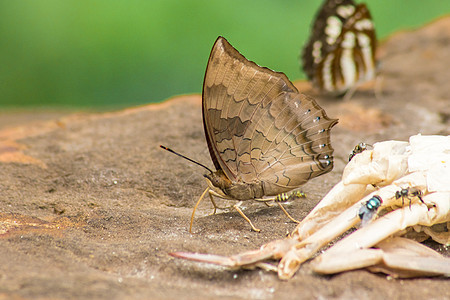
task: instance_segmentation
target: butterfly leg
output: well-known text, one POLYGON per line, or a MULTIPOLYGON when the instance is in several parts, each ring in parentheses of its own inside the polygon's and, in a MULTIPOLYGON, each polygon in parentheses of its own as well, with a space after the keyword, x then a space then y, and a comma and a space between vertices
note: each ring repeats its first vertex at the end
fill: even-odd
POLYGON ((297 199, 306 197, 305 193, 304 193, 300 191, 292 191, 294 192, 282 193, 277 195, 277 196, 261 199, 254 199, 257 201, 265 203, 269 207, 273 206, 268 203, 269 201, 273 201, 279 205, 279 206, 288 218, 292 221, 296 223, 300 223, 301 222, 297 220, 292 217, 282 205, 280 202, 285 202, 295 200, 297 199))
POLYGON ((213 213, 209 214, 211 215, 215 215, 218 207, 213 198, 213 196, 211 192, 211 191, 210 189, 209 194, 210 200, 212 203, 214 207, 213 213))
POLYGON ((276 196, 274 201, 276 202, 288 218, 292 221, 296 223, 300 223, 301 222, 297 220, 292 217, 282 205, 281 202, 285 202, 297 199, 306 197, 305 193, 304 193, 300 191, 292 191, 294 192, 286 193, 282 193, 276 196))
POLYGON ((227 198, 222 195, 211 189, 209 191, 210 198, 212 203, 213 203, 214 207, 214 212, 211 214, 214 215, 216 211, 216 209, 227 210, 229 210, 233 208, 233 205, 232 205, 225 207, 221 207, 217 205, 213 199, 213 195, 214 196, 221 199, 225 199, 229 200, 229 198, 227 198))
POLYGON ((210 190, 209 186, 208 188, 205 189, 205 190, 200 197, 197 202, 195 206, 194 207, 191 217, 189 231, 192 235, 192 229, 194 218, 195 212, 197 208, 200 203, 204 198, 206 195, 210 190))
POLYGON ((253 231, 258 232, 262 231, 261 230, 255 227, 251 221, 242 211, 239 207, 242 203, 243 202, 240 202, 233 206, 236 210, 250 225, 253 231))
POLYGON ((276 202, 288 218, 295 223, 299 223, 301 222, 297 220, 292 217, 282 205, 280 202, 276 202))
POLYGON ((273 207, 273 204, 268 203, 270 202, 264 201, 263 203, 268 207, 273 207))
POLYGON ((271 202, 276 202, 278 196, 274 196, 276 197, 260 198, 253 199, 258 202, 262 202, 268 207, 273 207, 273 204, 269 203, 271 202))

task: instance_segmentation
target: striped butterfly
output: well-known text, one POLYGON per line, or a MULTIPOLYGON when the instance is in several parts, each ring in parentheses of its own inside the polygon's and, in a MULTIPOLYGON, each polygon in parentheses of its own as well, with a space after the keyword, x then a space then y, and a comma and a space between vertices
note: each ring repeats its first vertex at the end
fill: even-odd
POLYGON ((325 0, 313 24, 312 35, 302 52, 303 68, 308 77, 313 83, 314 87, 325 93, 336 94, 341 94, 354 87, 359 83, 371 80, 375 77, 375 61, 376 39, 374 27, 370 13, 365 4, 356 5, 353 0, 325 0))

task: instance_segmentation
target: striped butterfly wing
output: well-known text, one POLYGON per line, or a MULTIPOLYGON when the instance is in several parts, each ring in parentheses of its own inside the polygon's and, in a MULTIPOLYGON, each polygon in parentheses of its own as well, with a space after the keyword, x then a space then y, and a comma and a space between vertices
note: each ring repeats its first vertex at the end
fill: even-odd
POLYGON ((203 118, 206 138, 212 159, 216 168, 222 170, 231 181, 249 183, 264 181, 265 195, 274 195, 299 186, 311 178, 330 171, 333 166, 332 151, 329 133, 330 129, 337 121, 328 118, 325 113, 313 99, 299 93, 285 75, 260 66, 246 59, 223 38, 219 37, 213 47, 208 63, 203 86, 203 118))
POLYGON ((376 39, 373 22, 370 13, 364 4, 355 5, 352 0, 327 0, 322 6, 314 22, 311 38, 304 48, 302 54, 303 68, 308 77, 319 90, 332 93, 342 93, 354 86, 358 83, 373 79, 375 75, 375 59, 376 39))

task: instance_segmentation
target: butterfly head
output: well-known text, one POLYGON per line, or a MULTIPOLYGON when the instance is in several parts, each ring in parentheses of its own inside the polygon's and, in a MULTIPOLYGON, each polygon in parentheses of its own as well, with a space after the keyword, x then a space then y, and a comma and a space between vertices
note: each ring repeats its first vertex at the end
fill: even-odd
POLYGON ((222 191, 230 187, 231 187, 232 183, 221 169, 217 170, 219 171, 208 173, 209 174, 204 174, 204 177, 207 179, 209 186, 215 190, 219 189, 222 191))

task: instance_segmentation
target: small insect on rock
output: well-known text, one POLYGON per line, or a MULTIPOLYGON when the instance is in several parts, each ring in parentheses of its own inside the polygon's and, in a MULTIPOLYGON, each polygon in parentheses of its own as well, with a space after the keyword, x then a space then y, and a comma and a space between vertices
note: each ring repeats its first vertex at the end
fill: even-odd
MULTIPOLYGON (((284 74, 262 67, 248 60, 227 42, 224 37, 219 37, 214 44, 208 62, 203 86, 202 101, 203 122, 206 139, 212 161, 216 169, 204 175, 209 185, 198 200, 191 217, 190 233, 195 210, 203 198, 208 194, 215 208, 213 197, 237 201, 254 200, 265 202, 274 201, 281 207, 280 199, 277 195, 294 189, 304 184, 310 179, 331 171, 333 167, 333 149, 330 144, 330 130, 338 121, 328 118, 324 110, 311 98, 300 93, 284 74)), ((239 208, 240 202, 233 206, 247 221, 254 231, 259 231, 239 208)))
POLYGON ((373 79, 376 74, 376 63, 375 59, 376 41, 374 26, 370 13, 365 4, 356 5, 353 0, 326 0, 320 8, 313 25, 311 38, 303 49, 302 56, 303 69, 313 84, 319 91, 330 94, 340 95, 353 88, 359 83, 373 79))

